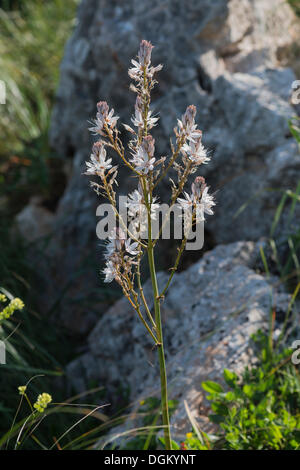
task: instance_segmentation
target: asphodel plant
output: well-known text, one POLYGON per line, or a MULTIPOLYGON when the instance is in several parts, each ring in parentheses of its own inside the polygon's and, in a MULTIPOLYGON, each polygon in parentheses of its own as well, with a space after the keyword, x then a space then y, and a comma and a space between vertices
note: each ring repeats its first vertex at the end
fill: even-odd
POLYGON ((196 108, 193 104, 188 107, 174 129, 174 138, 170 142, 170 156, 157 158, 155 154, 155 141, 151 133, 159 118, 153 115, 150 106, 152 89, 156 84, 155 75, 162 69, 162 65, 151 66, 152 43, 143 40, 140 45, 137 59, 132 61, 132 66, 128 72, 134 83, 129 87, 136 95, 135 108, 131 126, 123 124, 131 137, 126 151, 122 143, 117 125, 118 118, 104 100, 97 104, 97 114, 90 130, 98 139, 93 146, 90 161, 86 162, 87 168, 85 175, 96 175, 99 179, 90 183, 98 194, 107 198, 114 212, 116 219, 116 226, 108 238, 105 255, 106 267, 102 270, 106 282, 116 281, 121 287, 124 294, 136 312, 158 353, 160 372, 161 396, 161 405, 165 447, 171 450, 171 442, 166 369, 161 314, 161 306, 186 245, 189 233, 195 225, 204 221, 204 213, 213 214, 212 208, 215 204, 213 198, 209 193, 204 178, 196 175, 189 192, 185 191, 190 175, 196 173, 200 165, 210 160, 202 143, 202 133, 195 122, 196 108), (159 185, 171 169, 175 175, 170 181, 170 192, 169 211, 162 222, 163 227, 176 203, 183 211, 184 234, 166 285, 159 289, 156 272, 154 250, 161 236, 162 228, 157 233, 153 234, 153 224, 159 207, 157 194, 159 185), (118 174, 118 165, 113 165, 113 156, 128 168, 136 180, 136 188, 127 198, 128 219, 124 221, 118 204, 116 191, 118 174), (147 257, 152 286, 154 311, 149 308, 150 301, 145 298, 140 266, 143 255, 147 257), (107 150, 111 153, 108 159, 107 150))

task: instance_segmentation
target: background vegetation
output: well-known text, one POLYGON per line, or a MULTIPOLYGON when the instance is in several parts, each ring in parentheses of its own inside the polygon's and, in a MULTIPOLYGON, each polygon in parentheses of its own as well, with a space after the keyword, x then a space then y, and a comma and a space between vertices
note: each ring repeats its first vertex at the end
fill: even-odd
MULTIPOLYGON (((7 0, 0 3, 0 79, 6 83, 8 99, 6 106, 0 106, 0 212, 0 286, 3 291, 24 299, 26 309, 0 325, 0 339, 6 339, 9 358, 8 365, 1 365, 0 428, 0 447, 14 447, 18 433, 31 410, 24 400, 17 416, 18 402, 18 385, 24 385, 32 377, 37 376, 30 385, 29 394, 33 401, 39 392, 46 391, 55 395, 55 402, 65 402, 67 397, 63 389, 55 386, 62 379, 64 366, 72 358, 73 345, 62 328, 56 329, 49 319, 36 310, 34 288, 37 274, 25 255, 27 249, 22 239, 11 240, 10 229, 13 216, 27 203, 32 195, 42 195, 50 208, 54 207, 64 187, 60 156, 53 153, 48 145, 48 129, 64 46, 75 24, 77 0, 52 0, 48 2, 40 0, 7 0), (7 433, 15 419, 16 424, 11 433, 11 441, 7 444, 7 433)), ((191 430, 184 443, 173 443, 177 448, 196 449, 230 448, 236 449, 261 448, 299 448, 299 432, 300 394, 299 373, 287 360, 291 352, 286 350, 270 351, 270 336, 266 342, 261 336, 256 338, 259 344, 258 366, 245 372, 240 381, 228 371, 224 373, 227 384, 226 390, 217 384, 202 384, 211 397, 213 419, 217 424, 215 435, 208 436, 191 423, 191 430)), ((104 410, 97 410, 93 417, 78 423, 78 420, 88 416, 93 407, 93 401, 99 401, 103 390, 92 390, 86 401, 90 404, 77 406, 75 398, 66 405, 53 405, 45 414, 48 420, 32 420, 32 431, 38 423, 38 428, 21 443, 26 448, 64 447, 74 449, 91 447, 110 428, 124 419, 126 411, 126 391, 124 391, 124 407, 108 419, 104 410)), ((284 206, 292 199, 291 218, 300 193, 300 185, 296 191, 286 191, 275 215, 269 241, 269 248, 281 279, 296 297, 299 289, 300 267, 297 252, 300 246, 300 229, 291 228, 289 239, 278 246, 273 236, 284 206)), ((127 448, 156 448, 159 441, 156 430, 143 430, 138 438, 128 439, 127 448)), ((141 407, 144 427, 160 425, 160 418, 155 399, 150 397, 141 407)), ((299 124, 293 119, 290 126, 294 136, 300 143, 299 124)), ((300 17, 300 0, 288 0, 296 12, 300 17)), ((270 268, 262 251, 263 270, 268 274, 270 268)), ((177 403, 170 403, 173 410, 177 403)), ((106 447, 114 447, 111 442, 106 447)))
MULTIPOLYGON (((53 205, 56 201, 62 188, 61 173, 58 169, 60 164, 60 156, 53 153, 48 146, 48 132, 51 112, 59 76, 59 67, 63 54, 64 45, 70 34, 75 23, 77 0, 55 0, 48 2, 37 0, 27 1, 2 1, 0 7, 0 79, 5 82, 7 91, 7 101, 5 105, 0 105, 0 207, 1 211, 0 226, 0 287, 23 299, 27 308, 0 326, 0 339, 5 339, 13 332, 8 342, 9 365, 1 366, 1 386, 0 409, 1 417, 0 434, 6 432, 11 424, 16 408, 17 386, 27 382, 30 377, 36 374, 45 374, 49 377, 61 376, 62 364, 69 360, 72 353, 71 345, 67 342, 63 331, 54 328, 54 324, 46 326, 49 321, 37 311, 34 299, 34 287, 37 274, 32 267, 26 255, 26 244, 21 238, 11 239, 10 230, 13 216, 26 204, 31 196, 35 194, 41 195, 53 205)), ((34 392, 38 392, 39 388, 49 386, 47 379, 39 377, 32 385, 34 392)))

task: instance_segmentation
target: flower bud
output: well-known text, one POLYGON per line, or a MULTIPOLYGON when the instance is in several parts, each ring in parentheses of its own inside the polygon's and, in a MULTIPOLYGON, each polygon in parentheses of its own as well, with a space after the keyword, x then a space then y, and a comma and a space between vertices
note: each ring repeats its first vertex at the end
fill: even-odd
POLYGON ((99 115, 99 119, 104 120, 106 119, 108 115, 109 107, 106 101, 101 101, 97 103, 97 108, 99 115))
POLYGON ((199 176, 195 178, 195 179, 191 186, 191 188, 194 199, 200 199, 204 189, 205 189, 206 186, 205 179, 204 177, 199 176))
POLYGON ((149 136, 144 137, 142 142, 142 146, 146 153, 148 154, 149 158, 152 158, 154 154, 154 148, 155 140, 151 135, 147 135, 149 136))
POLYGON ((184 127, 188 128, 192 126, 193 126, 196 114, 196 107, 193 105, 189 105, 191 106, 188 106, 182 118, 182 122, 184 126, 184 127))
POLYGON ((140 48, 138 54, 139 61, 142 66, 146 66, 150 64, 151 58, 151 54, 153 47, 153 45, 149 42, 145 40, 142 40, 141 44, 140 42, 140 48))

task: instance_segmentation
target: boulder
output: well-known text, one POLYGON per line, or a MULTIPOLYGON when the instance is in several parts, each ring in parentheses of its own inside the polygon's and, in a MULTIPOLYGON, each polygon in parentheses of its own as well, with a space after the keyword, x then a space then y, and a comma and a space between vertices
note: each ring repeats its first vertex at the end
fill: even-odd
POLYGON ((17 214, 15 221, 15 229, 22 237, 26 242, 36 242, 42 239, 51 235, 53 228, 54 218, 54 214, 50 211, 41 205, 41 200, 37 197, 32 197, 28 205, 24 207, 22 211, 17 214))
MULTIPOLYGON (((121 122, 129 123, 134 103, 134 94, 128 90, 130 81, 127 72, 131 58, 136 55, 140 40, 144 38, 154 43, 153 62, 165 64, 158 77, 159 85, 153 94, 153 110, 161 112, 159 124, 154 130, 158 155, 167 155, 169 151, 169 139, 178 118, 189 103, 198 106, 197 120, 204 133, 204 143, 211 150, 212 162, 201 170, 214 192, 218 189, 216 213, 206 224, 206 233, 214 244, 232 242, 238 240, 256 240, 269 233, 275 210, 285 189, 295 189, 300 175, 298 150, 289 132, 287 121, 295 112, 290 103, 291 86, 295 76, 291 68, 281 67, 282 51, 291 49, 299 37, 299 27, 294 14, 287 2, 280 0, 191 0, 187 2, 172 0, 145 2, 140 0, 114 1, 82 0, 79 6, 75 30, 67 45, 61 67, 61 77, 52 119, 50 137, 52 145, 60 155, 72 159, 72 169, 69 173, 69 182, 59 203, 55 221, 55 260, 60 260, 60 271, 57 276, 57 287, 66 285, 75 272, 78 283, 70 293, 70 298, 76 296, 79 284, 82 295, 86 295, 96 284, 96 277, 82 270, 90 253, 97 254, 98 242, 95 234, 97 198, 82 175, 85 167, 84 162, 89 157, 92 139, 88 131, 88 121, 95 116, 97 100, 105 100, 116 110, 121 122), (287 169, 289 177, 281 177, 287 169)), ((135 182, 122 168, 120 190, 123 194, 133 189, 135 182)), ((167 179, 160 192, 161 198, 167 200, 171 191, 167 179)), ((69 308, 65 308, 63 315, 68 323, 69 308)), ((86 269, 96 269, 95 263, 86 269)))
MULTIPOLYGON (((224 368, 240 373, 245 366, 253 364, 256 356, 250 336, 259 329, 266 329, 271 308, 277 313, 276 329, 280 328, 291 296, 281 290, 277 277, 268 278, 253 269, 257 264, 260 243, 248 242, 237 242, 229 245, 221 245, 204 255, 202 259, 183 272, 174 275, 173 281, 162 305, 162 317, 166 355, 166 361, 170 398, 178 401, 178 406, 172 418, 173 435, 179 440, 184 439, 185 434, 191 427, 184 405, 184 399, 202 429, 209 430, 205 392, 201 388, 202 381, 211 380, 221 382, 224 368)), ((139 401, 150 396, 159 396, 159 372, 157 354, 140 321, 127 300, 123 297, 106 312, 88 337, 88 346, 86 352, 70 363, 66 370, 68 382, 78 393, 87 390, 90 383, 108 389, 107 402, 115 404, 121 388, 130 390, 129 399, 135 410, 139 407, 139 401)), ((160 272, 158 278, 160 286, 164 285, 168 277, 166 273, 160 272)), ((145 285, 145 294, 147 299, 151 299, 151 286, 149 280, 145 285)), ((133 429, 136 423, 129 420, 120 430, 133 429)))

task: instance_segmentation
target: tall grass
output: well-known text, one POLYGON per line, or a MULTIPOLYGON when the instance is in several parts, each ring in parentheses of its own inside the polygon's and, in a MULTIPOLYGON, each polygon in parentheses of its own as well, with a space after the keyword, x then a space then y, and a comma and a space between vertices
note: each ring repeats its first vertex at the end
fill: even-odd
POLYGON ((7 91, 7 103, 0 106, 0 130, 2 137, 0 144, 0 155, 7 155, 21 150, 25 144, 47 132, 51 107, 59 75, 59 65, 62 58, 64 44, 69 36, 75 20, 75 10, 78 0, 52 0, 48 2, 33 0, 22 2, 22 10, 6 11, 0 8, 0 79, 5 82, 7 91))
MULTIPOLYGON (((66 339, 66 333, 52 326, 44 311, 38 313, 34 299, 36 273, 30 263, 26 244, 20 239, 12 239, 10 229, 13 214, 22 208, 34 190, 43 196, 49 181, 47 162, 52 155, 49 149, 47 136, 51 110, 59 76, 59 65, 62 58, 65 42, 70 35, 75 19, 78 0, 52 0, 48 2, 38 0, 18 1, 1 1, 0 16, 0 80, 4 80, 6 87, 6 104, 0 105, 0 195, 1 203, 0 236, 0 287, 25 300, 26 308, 22 313, 13 317, 1 327, 0 339, 7 341, 7 365, 1 365, 1 386, 0 409, 1 413, 0 434, 7 430, 11 424, 15 409, 17 394, 17 386, 27 382, 34 374, 46 374, 50 379, 61 375, 63 365, 71 358, 72 346, 66 339)), ((48 384, 50 380, 38 378, 32 385, 34 392, 38 392, 42 382, 48 384)), ((59 183, 56 177, 55 186, 59 183)))

